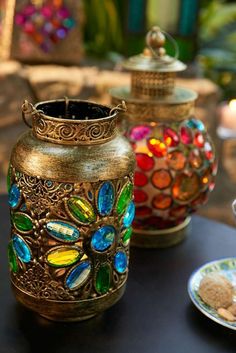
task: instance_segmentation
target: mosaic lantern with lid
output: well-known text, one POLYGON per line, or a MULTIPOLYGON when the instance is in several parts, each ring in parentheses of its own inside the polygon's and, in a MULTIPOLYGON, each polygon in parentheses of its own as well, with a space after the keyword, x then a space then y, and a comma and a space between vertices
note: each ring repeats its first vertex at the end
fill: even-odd
POLYGON ((121 99, 126 99, 127 111, 123 116, 122 126, 135 151, 137 164, 134 181, 135 185, 134 196, 136 207, 136 214, 134 224, 134 234, 131 244, 142 247, 163 247, 172 245, 182 240, 187 232, 190 221, 190 214, 207 201, 209 192, 214 188, 214 177, 217 169, 214 149, 211 141, 202 122, 194 117, 194 103, 197 97, 196 93, 188 89, 175 86, 176 73, 187 68, 183 63, 177 60, 178 50, 174 40, 166 33, 162 31, 157 27, 153 27, 146 37, 147 47, 142 54, 132 57, 124 63, 124 67, 131 71, 131 87, 121 87, 111 89, 112 102, 116 103, 121 99), (176 51, 175 57, 166 56, 164 45, 167 36, 174 46, 176 51))
POLYGON ((61 321, 71 321, 87 319, 110 307, 123 295, 128 275, 129 241, 132 232, 131 224, 134 217, 133 188, 134 154, 129 143, 117 130, 117 117, 121 107, 111 108, 86 101, 64 99, 39 103, 34 106, 27 102, 23 103, 23 117, 27 114, 32 118, 32 128, 20 137, 12 152, 8 178, 9 200, 11 216, 11 237, 8 250, 12 287, 18 301, 32 310, 49 319, 61 321))

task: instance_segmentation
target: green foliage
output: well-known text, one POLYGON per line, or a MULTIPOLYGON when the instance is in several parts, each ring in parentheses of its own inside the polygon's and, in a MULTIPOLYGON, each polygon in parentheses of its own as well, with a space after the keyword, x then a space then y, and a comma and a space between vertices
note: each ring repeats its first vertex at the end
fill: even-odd
POLYGON ((211 0, 206 7, 202 9, 200 16, 200 37, 203 42, 209 41, 215 39, 220 32, 224 31, 224 27, 236 21, 236 4, 232 3, 226 3, 222 0, 211 0))
POLYGON ((120 51, 122 46, 122 33, 121 29, 122 27, 118 12, 119 0, 84 0, 85 17, 85 47, 88 53, 95 54, 95 55, 104 56, 110 51, 120 51))

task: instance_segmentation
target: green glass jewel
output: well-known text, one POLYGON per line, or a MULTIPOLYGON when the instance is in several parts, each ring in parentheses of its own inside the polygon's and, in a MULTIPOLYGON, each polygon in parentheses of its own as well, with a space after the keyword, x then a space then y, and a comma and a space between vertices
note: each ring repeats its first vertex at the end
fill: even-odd
POLYGON ((82 198, 77 196, 73 196, 67 201, 67 205, 69 210, 73 217, 75 217, 79 222, 87 224, 95 221, 96 220, 96 216, 93 209, 92 205, 86 200, 82 198))
POLYGON ((18 212, 17 212, 12 215, 12 219, 13 223, 17 230, 18 230, 21 232, 28 232, 32 231, 33 227, 33 223, 30 217, 26 214, 18 212))
POLYGON ((132 235, 132 227, 130 227, 126 229, 123 236, 123 242, 124 244, 128 243, 128 242, 130 239, 132 235))
POLYGON ((133 186, 130 182, 126 184, 122 190, 118 199, 117 206, 117 211, 118 215, 124 214, 123 213, 126 209, 128 205, 131 200, 133 192, 133 186))
POLYGON ((16 256, 13 248, 12 241, 11 241, 8 246, 8 258, 9 262, 10 270, 15 273, 17 272, 19 267, 18 264, 16 256))
POLYGON ((111 283, 111 270, 109 265, 108 264, 104 264, 102 265, 101 265, 97 273, 96 278, 96 289, 99 294, 103 294, 107 293, 110 287, 111 283))
POLYGON ((11 186, 12 172, 12 168, 10 164, 9 166, 7 176, 7 187, 8 193, 9 193, 11 186))

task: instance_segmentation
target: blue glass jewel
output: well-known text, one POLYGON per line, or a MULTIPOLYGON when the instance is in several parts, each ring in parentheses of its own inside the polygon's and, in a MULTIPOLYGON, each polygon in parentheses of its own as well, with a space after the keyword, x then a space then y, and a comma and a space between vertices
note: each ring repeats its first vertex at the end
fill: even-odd
POLYGON ((128 206, 125 214, 123 220, 123 224, 126 228, 130 226, 132 224, 135 214, 135 206, 133 201, 131 201, 128 206))
POLYGON ((98 210, 100 214, 100 215, 105 216, 109 215, 111 213, 114 203, 114 188, 112 183, 110 182, 104 182, 100 188, 98 194, 98 198, 97 202, 98 206, 98 210))
POLYGON ((92 237, 91 244, 92 248, 97 251, 99 251, 101 252, 106 250, 111 246, 114 241, 116 232, 115 228, 112 226, 103 226, 94 233, 92 237))
POLYGON ((79 233, 78 229, 66 222, 65 222, 58 220, 54 220, 56 221, 51 221, 47 222, 46 227, 48 234, 57 239, 62 241, 69 242, 74 242, 78 240, 80 234, 79 233))
POLYGON ((16 184, 13 184, 9 192, 9 202, 8 200, 10 207, 15 208, 20 205, 19 204, 21 199, 21 194, 20 190, 16 184))
POLYGON ((128 265, 128 261, 126 253, 122 251, 118 251, 115 255, 114 260, 114 266, 117 272, 120 273, 124 273, 126 270, 128 265))
POLYGON ((89 261, 85 261, 83 262, 82 262, 77 266, 72 269, 67 276, 66 281, 66 285, 68 288, 72 290, 76 289, 80 286, 87 280, 91 270, 91 266, 89 261))
POLYGON ((199 120, 193 118, 189 120, 188 121, 186 124, 189 128, 197 129, 202 132, 205 131, 205 127, 203 123, 199 120))
POLYGON ((14 251, 15 249, 16 254, 22 262, 26 263, 30 262, 31 258, 31 252, 29 247, 26 243, 20 236, 16 235, 14 235, 12 239, 13 243, 14 251))

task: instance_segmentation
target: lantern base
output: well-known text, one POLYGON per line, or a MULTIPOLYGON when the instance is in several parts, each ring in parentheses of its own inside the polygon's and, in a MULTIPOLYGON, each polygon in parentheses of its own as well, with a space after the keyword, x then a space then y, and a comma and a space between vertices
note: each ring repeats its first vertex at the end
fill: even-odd
POLYGON ((123 296, 125 290, 126 284, 126 280, 121 286, 110 292, 100 297, 87 299, 83 300, 71 301, 48 300, 45 298, 38 298, 27 293, 19 288, 12 282, 12 288, 17 301, 24 306, 29 309, 35 312, 41 316, 47 319, 52 321, 65 322, 70 322, 81 321, 89 319, 95 316, 100 314, 104 311, 112 306, 123 296))
POLYGON ((174 227, 166 229, 150 231, 140 230, 134 229, 133 234, 131 241, 131 246, 143 248, 163 248, 170 247, 176 245, 185 239, 186 236, 190 233, 191 227, 190 225, 191 217, 187 217, 182 223, 174 227))

